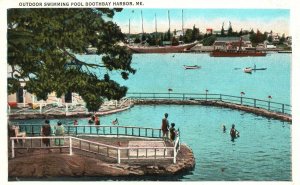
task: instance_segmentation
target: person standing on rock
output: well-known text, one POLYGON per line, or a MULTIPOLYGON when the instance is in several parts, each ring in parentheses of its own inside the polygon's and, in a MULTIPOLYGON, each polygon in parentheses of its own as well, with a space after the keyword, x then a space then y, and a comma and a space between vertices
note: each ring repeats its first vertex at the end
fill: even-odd
MULTIPOLYGON (((41 135, 43 136, 47 136, 47 137, 51 135, 51 127, 49 123, 50 123, 49 120, 45 120, 45 122, 41 129, 41 135)), ((50 147, 50 139, 48 138, 43 138, 42 141, 47 147, 50 147)))
POLYGON ((169 124, 168 117, 168 113, 165 113, 165 118, 162 119, 162 123, 161 128, 163 134, 162 136, 164 140, 167 140, 168 138, 169 124))

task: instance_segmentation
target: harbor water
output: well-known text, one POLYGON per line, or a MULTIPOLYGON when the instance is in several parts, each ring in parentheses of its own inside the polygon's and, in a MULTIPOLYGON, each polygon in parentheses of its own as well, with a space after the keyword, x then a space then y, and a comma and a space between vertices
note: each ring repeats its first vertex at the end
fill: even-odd
MULTIPOLYGON (((104 70, 94 70, 95 73, 102 76, 106 73, 110 73, 111 77, 129 88, 127 92, 167 93, 169 88, 173 89, 173 93, 205 93, 206 88, 211 93, 224 94, 240 96, 240 92, 244 92, 246 97, 268 100, 267 96, 272 96, 272 101, 283 103, 290 104, 290 82, 291 60, 291 54, 285 54, 271 53, 264 57, 210 57, 208 53, 203 54, 185 53, 179 53, 175 54, 133 54, 132 65, 137 71, 135 75, 130 75, 128 80, 123 80, 120 76, 118 72, 111 72, 104 70), (255 64, 257 68, 268 68, 264 70, 253 71, 252 74, 244 73, 243 69, 247 67, 254 67, 255 64), (185 70, 183 65, 199 65, 202 69, 185 70)), ((99 62, 101 57, 94 55, 81 55, 79 59, 92 63, 99 62)))
MULTIPOLYGON (((111 125, 112 120, 118 118, 120 126, 135 126, 160 128, 164 113, 169 113, 169 121, 176 123, 175 127, 181 130, 181 141, 193 149, 196 161, 195 169, 189 173, 181 176, 166 177, 134 178, 122 179, 115 177, 98 178, 94 177, 88 178, 83 176, 82 180, 169 180, 192 181, 235 181, 239 180, 246 181, 291 181, 291 124, 259 116, 241 111, 223 108, 194 105, 140 105, 123 112, 101 117, 101 125, 111 125), (229 134, 232 123, 240 133, 240 137, 232 141, 229 134), (221 125, 225 125, 227 129, 224 133, 221 125)), ((128 87, 130 92, 167 92, 170 87, 174 92, 187 93, 205 93, 205 89, 209 89, 209 93, 219 93, 239 96, 242 91, 248 97, 267 100, 267 96, 272 96, 272 101, 290 104, 290 87, 291 55, 273 53, 263 57, 227 58, 213 58, 206 54, 144 54, 133 55, 133 67, 138 70, 135 75, 130 75, 129 80, 122 80, 117 73, 110 73, 113 79, 128 87), (257 68, 267 68, 266 70, 258 71, 248 74, 244 73, 242 69, 246 67, 253 67, 255 64, 257 68), (190 70, 185 70, 182 65, 200 65, 202 69, 190 70)), ((23 120, 18 123, 42 124, 44 120, 23 120)), ((97 56, 89 55, 80 58, 92 62, 99 60, 97 56)), ((88 125, 88 118, 77 119, 80 125, 88 125)), ((94 72, 100 75, 108 72, 104 70, 94 72)), ((63 119, 64 124, 73 121, 72 119, 63 119)), ((51 120, 51 124, 53 127, 58 120, 51 120)))

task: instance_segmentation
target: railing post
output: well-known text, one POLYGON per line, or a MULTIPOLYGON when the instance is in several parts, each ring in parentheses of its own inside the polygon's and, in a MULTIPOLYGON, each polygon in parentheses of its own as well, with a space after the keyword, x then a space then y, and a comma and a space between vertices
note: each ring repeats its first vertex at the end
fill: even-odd
POLYGON ((176 143, 175 141, 174 150, 173 159, 173 163, 176 164, 176 143))
POLYGON ((282 104, 282 113, 284 113, 284 104, 282 104))
POLYGON ((70 153, 68 154, 72 155, 73 154, 72 149, 72 139, 73 138, 69 137, 69 147, 70 153))
POLYGON ((40 113, 42 113, 42 107, 41 103, 39 103, 40 107, 40 113))
POLYGON ((65 113, 68 113, 68 103, 65 103, 66 109, 65 108, 65 113))
POLYGON ((119 165, 121 161, 120 156, 120 149, 118 148, 117 155, 117 159, 119 165))
POLYGON ((14 143, 14 139, 10 140, 12 141, 12 158, 16 157, 15 156, 14 143))

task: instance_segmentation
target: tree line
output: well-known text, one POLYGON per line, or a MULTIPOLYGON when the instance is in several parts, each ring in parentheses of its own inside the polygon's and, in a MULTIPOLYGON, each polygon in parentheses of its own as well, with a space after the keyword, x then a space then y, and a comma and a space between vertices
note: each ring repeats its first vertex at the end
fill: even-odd
POLYGON ((274 41, 272 36, 274 32, 267 33, 269 32, 261 32, 260 30, 256 30, 256 33, 252 28, 250 31, 241 29, 240 31, 234 31, 230 23, 228 30, 225 30, 223 24, 219 34, 207 33, 204 34, 199 31, 201 30, 194 25, 192 29, 186 29, 183 35, 176 36, 177 29, 172 32, 169 30, 166 32, 136 34, 127 35, 127 37, 134 41, 132 42, 137 44, 141 43, 143 44, 147 43, 148 45, 153 46, 157 45, 162 46, 166 40, 172 45, 179 45, 180 42, 189 43, 196 41, 201 41, 205 46, 209 46, 213 44, 217 37, 239 37, 249 35, 250 40, 254 46, 265 41, 267 41, 270 43, 281 45, 285 42, 287 38, 284 33, 280 36, 278 41, 274 41))

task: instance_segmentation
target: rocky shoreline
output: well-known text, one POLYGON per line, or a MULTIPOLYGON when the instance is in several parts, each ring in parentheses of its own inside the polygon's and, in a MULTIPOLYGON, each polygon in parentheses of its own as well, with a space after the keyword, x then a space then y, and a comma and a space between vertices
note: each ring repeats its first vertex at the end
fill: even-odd
POLYGON ((8 160, 8 175, 10 179, 21 178, 63 177, 106 177, 123 177, 134 176, 144 178, 141 176, 168 176, 177 175, 181 173, 187 172, 193 169, 195 165, 195 159, 192 151, 186 144, 181 144, 181 148, 177 156, 177 160, 176 164, 173 164, 172 160, 167 159, 157 160, 135 160, 125 161, 120 164, 113 162, 108 162, 104 160, 77 154, 71 155, 64 153, 57 153, 48 151, 43 154, 38 154, 26 155, 11 159, 8 160))

